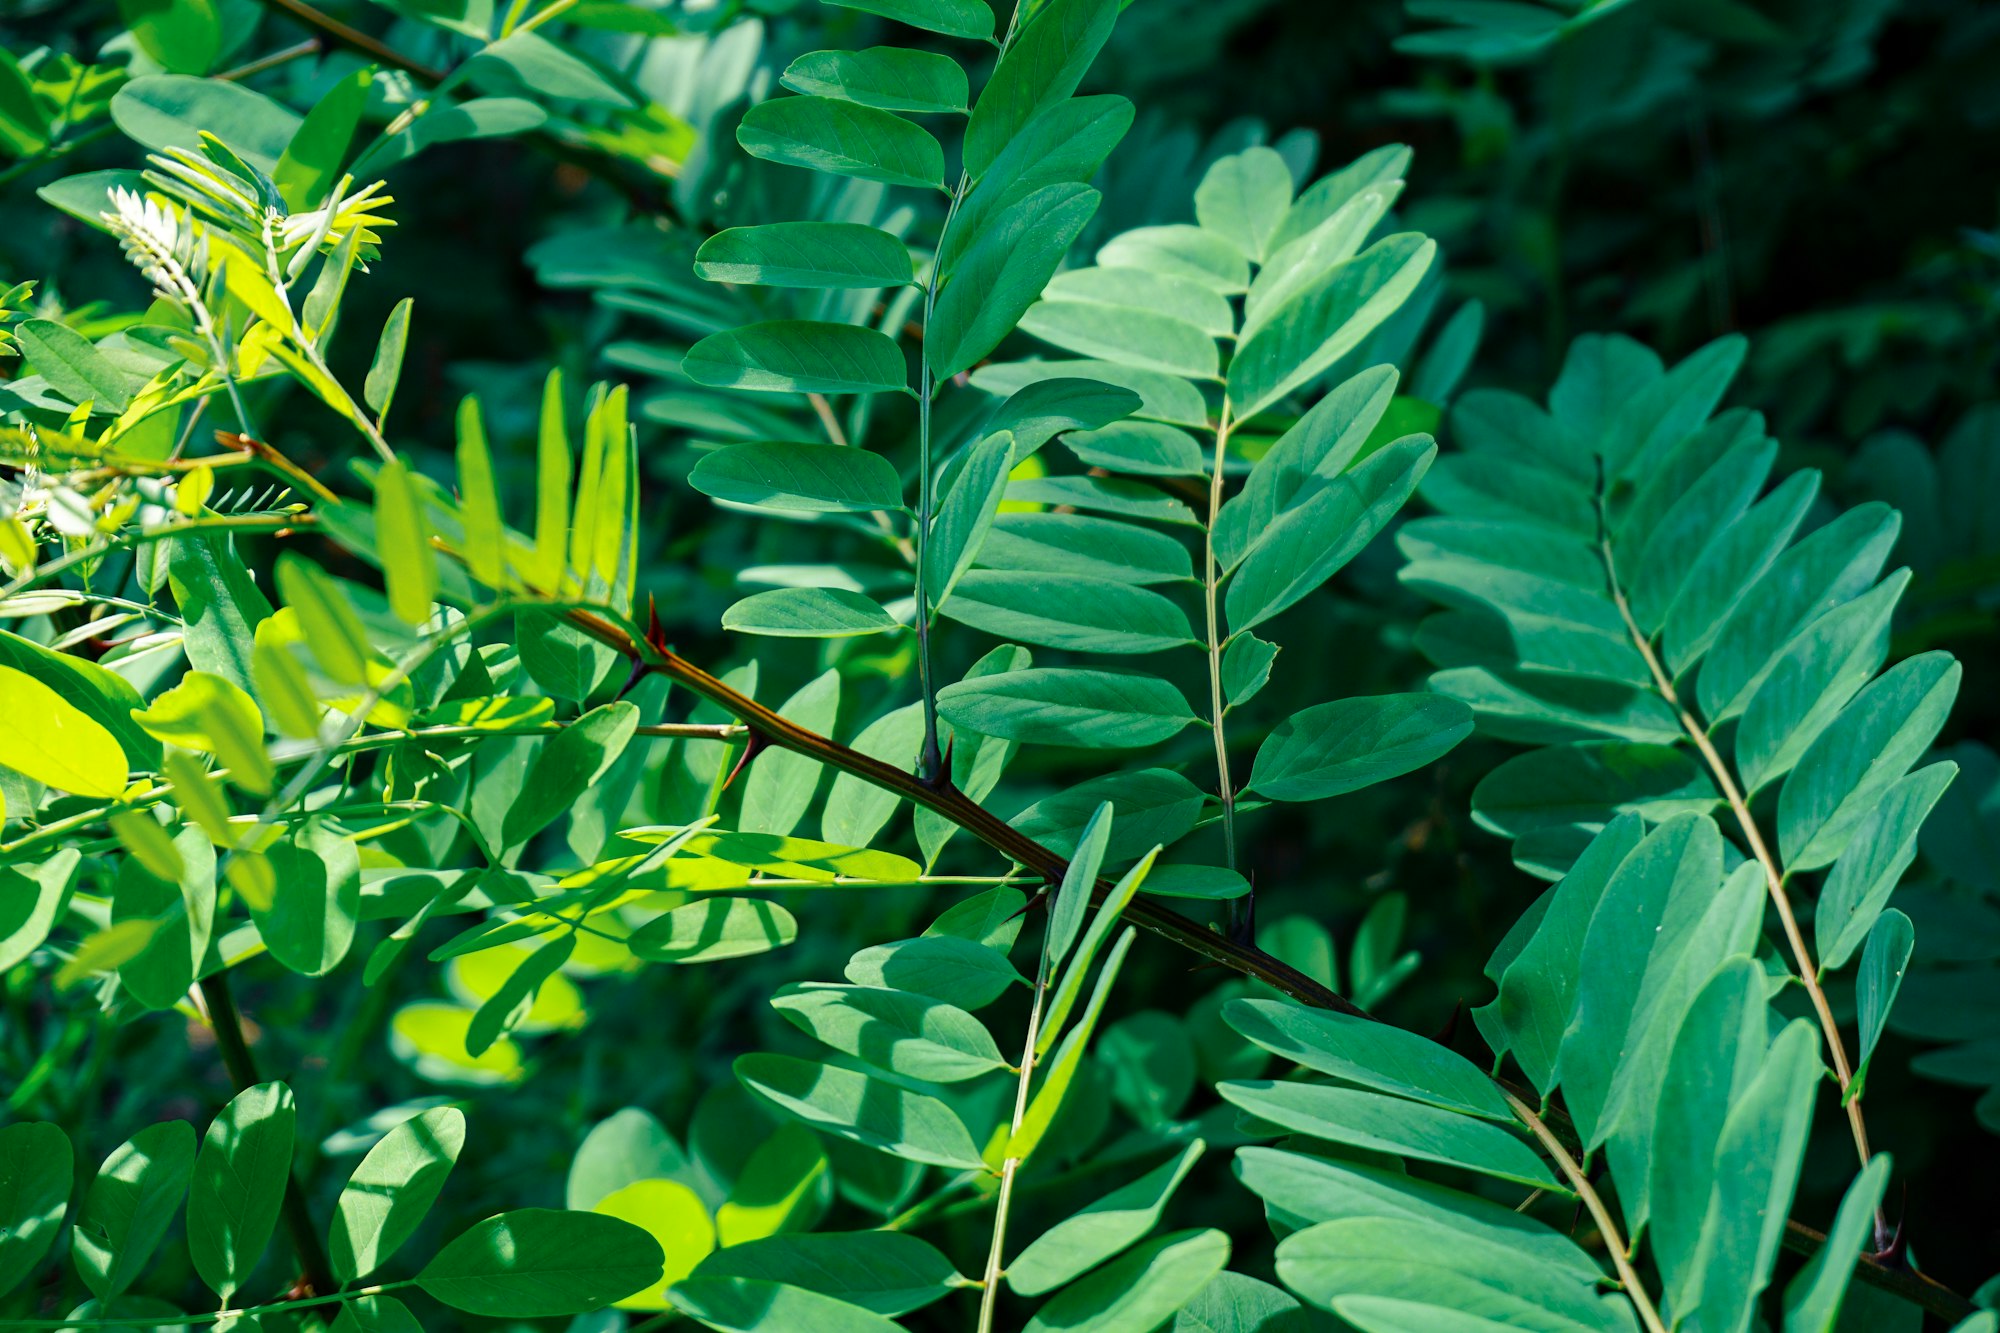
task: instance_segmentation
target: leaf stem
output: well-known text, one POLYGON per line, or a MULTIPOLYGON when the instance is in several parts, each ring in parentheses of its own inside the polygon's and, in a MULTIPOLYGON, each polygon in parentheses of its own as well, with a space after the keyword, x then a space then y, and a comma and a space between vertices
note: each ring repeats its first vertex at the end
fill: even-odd
POLYGON ((933 786, 945 786, 947 776, 938 737, 935 684, 930 642, 933 611, 930 604, 928 559, 934 503, 934 472, 932 456, 932 409, 936 386, 930 359, 929 331, 934 315, 941 257, 969 182, 969 176, 962 171, 958 186, 952 190, 924 294, 923 324, 925 335, 920 345, 919 386, 919 503, 915 523, 915 619, 919 676, 923 707, 924 736, 918 775, 933 786))
POLYGON ((1220 573, 1215 546, 1215 528, 1224 495, 1224 465, 1231 424, 1231 407, 1225 396, 1216 428, 1204 539, 1203 591, 1206 622, 1206 645, 1211 707, 1211 726, 1218 779, 1218 790, 1227 869, 1235 871, 1238 863, 1235 815, 1235 791, 1230 769, 1225 721, 1225 705, 1221 671, 1223 642, 1218 605, 1220 573))
POLYGON ((1603 1201, 1564 1144, 1529 1106, 1503 1087, 1500 1091, 1515 1115, 1535 1136, 1552 1158, 1590 1213, 1605 1243, 1625 1294, 1632 1304, 1648 1333, 1666 1333, 1666 1328, 1630 1261, 1627 1245, 1603 1201))
MULTIPOLYGON (((405 1279, 300 1299, 280 1301, 232 1310, 169 1316, 171 1323, 183 1325, 212 1325, 225 1319, 240 1320, 261 1315, 344 1303, 418 1285, 414 1279, 405 1279)), ((99 1318, 73 1317, 64 1319, 10 1320, 5 1327, 9 1330, 79 1330, 97 1328, 160 1328, 162 1315, 99 1318)))
MULTIPOLYGON (((1854 1078, 1843 1038, 1787 894, 1781 872, 1733 774, 1704 727, 1683 704, 1648 636, 1640 629, 1622 589, 1609 537, 1600 535, 1600 551, 1611 596, 1631 640, 1650 671, 1655 689, 1667 704, 1706 765, 1730 809, 1748 847, 1763 873, 1768 896, 1778 916, 1795 964, 1795 972, 1807 992, 1823 1032, 1839 1086, 1860 1164, 1865 1168, 1872 1155, 1860 1098, 1848 1096, 1854 1078)), ((1878 1228, 1885 1230, 1886 1215, 1878 1212, 1878 1228)), ((1602 524, 1601 486, 1598 502, 1602 524)))
MULTIPOLYGON (((1022 1159, 1009 1152, 1002 1161, 990 1247, 985 1268, 977 1333, 992 1333, 1004 1260, 1005 1236, 1016 1178, 1022 1159)), ((1048 983, 1048 951, 1045 931, 1044 945, 1038 967, 1026 1032, 1025 1042, 1009 1129, 1009 1148, 1021 1129, 1028 1108, 1045 995, 1048 983)))

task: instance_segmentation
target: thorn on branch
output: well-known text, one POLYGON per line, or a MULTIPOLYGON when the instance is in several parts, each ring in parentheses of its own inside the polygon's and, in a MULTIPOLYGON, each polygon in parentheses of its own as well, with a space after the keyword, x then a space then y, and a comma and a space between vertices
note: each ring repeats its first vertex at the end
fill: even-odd
POLYGON ((619 690, 616 698, 623 700, 654 670, 643 657, 634 657, 631 670, 626 681, 619 690))
POLYGON ((748 735, 743 750, 736 763, 722 785, 722 790, 726 791, 754 758, 768 748, 770 743, 761 733, 751 731, 748 735))
POLYGON ((1448 1048, 1452 1046, 1465 1008, 1463 999, 1459 998, 1454 1004, 1452 1012, 1441 1030, 1432 1039, 1435 1043, 1448 1048))

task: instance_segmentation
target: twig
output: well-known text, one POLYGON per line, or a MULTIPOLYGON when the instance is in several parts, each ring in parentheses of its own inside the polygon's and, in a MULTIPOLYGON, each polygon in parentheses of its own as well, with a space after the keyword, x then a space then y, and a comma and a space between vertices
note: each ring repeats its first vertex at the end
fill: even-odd
POLYGON ((1777 913, 1795 963, 1795 969, 1810 998, 1826 1040, 1860 1163, 1865 1167, 1872 1156, 1859 1098, 1848 1098, 1853 1073, 1841 1033, 1786 893, 1783 877, 1733 775, 1704 728, 1684 707, 1647 635, 1639 627, 1621 587, 1608 535, 1600 538, 1600 550, 1613 601, 1633 643, 1649 669, 1657 692, 1674 712, 1682 728, 1700 754, 1734 816, 1749 849, 1763 871, 1767 893, 1777 913))
POLYGON ((1222 645, 1218 600, 1220 574, 1215 547, 1215 527, 1224 498, 1224 464, 1230 429, 1230 404, 1224 399, 1215 433, 1213 467, 1207 496, 1208 506, 1204 537, 1203 585, 1206 632, 1206 652, 1210 690, 1211 722, 1227 869, 1235 871, 1238 863, 1235 817, 1235 795, 1230 768, 1225 721, 1225 703, 1222 682, 1222 645))
POLYGON ((1603 1201, 1562 1141, 1524 1101, 1503 1088, 1502 1093, 1516 1117, 1531 1131, 1549 1154, 1589 1211, 1604 1241, 1623 1289, 1649 1333, 1666 1333, 1665 1326, 1630 1261, 1626 1243, 1603 1201))

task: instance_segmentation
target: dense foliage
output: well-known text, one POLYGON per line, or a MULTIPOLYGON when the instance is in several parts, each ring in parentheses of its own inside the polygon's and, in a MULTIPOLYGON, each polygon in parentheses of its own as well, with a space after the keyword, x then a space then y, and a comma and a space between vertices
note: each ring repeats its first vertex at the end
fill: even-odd
POLYGON ((324 0, 19 0, 0 25, 0 532, 0 1328, 438 1329, 1364 1333, 2000 1330, 2000 798, 1993 617, 2000 600, 2000 244, 1992 179, 2000 16, 1972 0, 324 0))

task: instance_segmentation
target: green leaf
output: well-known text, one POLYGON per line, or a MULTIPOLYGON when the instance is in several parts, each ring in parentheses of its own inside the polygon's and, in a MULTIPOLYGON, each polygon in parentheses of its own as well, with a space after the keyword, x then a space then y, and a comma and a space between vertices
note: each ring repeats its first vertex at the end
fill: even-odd
POLYGON ((964 148, 965 167, 973 178, 981 177, 993 166, 1008 143, 1042 113, 1069 98, 1109 37, 1121 8, 1119 0, 1049 0, 1027 18, 1006 47, 967 124, 964 148))
MULTIPOLYGON (((373 79, 373 70, 364 67, 345 77, 316 101, 286 146, 271 176, 288 208, 300 213, 323 205, 341 174, 340 168, 365 111, 373 79)), ((408 297, 397 306, 406 322, 409 303, 408 297)), ((368 402, 379 412, 386 410, 369 393, 368 402)), ((389 321, 393 324, 398 317, 393 310, 389 321)))
POLYGON ((1093 380, 1052 378, 1026 385, 1000 405, 985 427, 989 435, 1005 430, 1013 434, 1017 461, 1037 451, 1050 440, 1066 431, 1101 428, 1133 413, 1143 401, 1131 390, 1093 380))
POLYGON ((1718 633, 1697 677, 1697 698, 1703 715, 1714 724, 1741 713, 1767 677, 1780 653, 1826 608, 1840 606, 1868 590, 1897 540, 1901 517, 1885 506, 1873 502, 1859 505, 1825 524, 1779 556, 1743 597, 1718 633))
POLYGON ((487 1218, 448 1243, 414 1279, 430 1296, 455 1309, 495 1318, 535 1318, 587 1313, 658 1282, 663 1271, 664 1253, 651 1235, 626 1221, 592 1213, 526 1208, 487 1218))
POLYGON ((1165 741, 1196 720, 1176 688, 1153 676, 1061 668, 1037 668, 962 681, 938 691, 938 710, 953 726, 1019 742, 1104 748, 1138 747, 1165 741))
POLYGON ((1009 819, 1010 826, 1060 854, 1067 855, 1077 846, 1095 812, 1107 801, 1115 806, 1119 817, 1105 854, 1113 862, 1125 862, 1156 846, 1173 845, 1195 828, 1208 797, 1186 777, 1170 769, 1150 768, 1109 773, 1039 800, 1009 819))
POLYGON ((1677 676, 1708 652, 1735 609, 1786 548, 1818 493, 1819 473, 1810 471, 1796 473, 1717 535, 1685 577, 1679 594, 1668 612, 1663 630, 1668 669, 1677 676))
MULTIPOLYGON (((616 1302, 620 1309, 659 1310, 667 1307, 666 1289, 689 1273, 716 1246, 717 1226, 701 1196, 690 1185, 663 1179, 637 1179, 611 1192, 594 1205, 593 1212, 631 1223, 652 1236, 666 1257, 660 1279, 616 1302)), ((755 1170, 760 1159, 771 1160, 761 1147, 746 1168, 746 1175, 755 1170)), ((824 1158, 806 1135, 819 1169, 824 1169, 824 1158)))
POLYGON ((537 685, 558 698, 580 702, 591 696, 620 659, 609 647, 595 640, 553 608, 522 607, 515 616, 516 642, 522 667, 537 685))
POLYGON ((1085 465, 1133 475, 1205 477, 1207 470, 1199 445, 1189 433, 1161 423, 1126 421, 1099 430, 1071 432, 1063 442, 1085 465))
POLYGON ((392 1257, 423 1220, 441 1190, 464 1144, 464 1115, 454 1107, 434 1107, 400 1123, 371 1148, 352 1173, 335 1206, 330 1232, 330 1258, 335 1274, 344 1284, 366 1276, 392 1257))
POLYGON ((331 1327, 331 1333, 422 1333, 423 1327, 405 1305, 392 1296, 377 1295, 354 1297, 344 1302, 331 1327))
POLYGON ((1735 759, 1746 793, 1751 794, 1788 771, 1876 671, 1887 656, 1890 618, 1910 574, 1901 570, 1869 592, 1815 621, 1780 653, 1745 708, 1736 732, 1735 759))
POLYGON ((943 155, 937 140, 924 129, 890 112, 829 97, 805 96, 775 99, 755 104, 744 114, 737 131, 737 141, 753 156, 777 163, 895 185, 943 188, 943 155))
POLYGON ((755 443, 730 446, 702 456, 688 477, 690 485, 713 498, 775 510, 805 512, 841 512, 902 511, 902 484, 892 464, 880 456, 862 449, 842 446, 780 443, 755 443))
MULTIPOLYGON (((1056 978, 1048 996, 1045 1015, 1036 1046, 1038 1057, 1055 1045, 1079 997, 1092 964, 1102 946, 1145 881, 1156 859, 1156 850, 1141 858, 1099 902, 1072 956, 1056 978)), ((1089 1003, 1091 1013, 1078 1030, 1095 1022, 1095 1014, 1107 998, 1116 968, 1109 961, 1100 973, 1089 1003)), ((1064 1049, 1070 1052, 1071 1077, 1088 1035, 1073 1041, 1066 1040, 1075 1032, 1066 1035, 1064 1049)), ((1045 1131, 1055 1105, 1061 1101, 1057 1095, 1036 1130, 1023 1129, 1023 1135, 1045 1131)), ((1129 929, 1120 935, 1120 949, 1129 943, 1132 933, 1129 929)), ((1042 1092, 1047 1093, 1055 1078, 1052 1073, 1042 1092)))
POLYGON ((1020 320, 1021 330, 1062 349, 1089 357, 1099 357, 1142 369, 1210 381, 1219 377, 1220 358, 1213 335, 1178 317, 1133 307, 1044 297, 1030 308, 1020 320))
POLYGON ((76 850, 66 848, 38 865, 0 867, 0 973, 10 970, 40 948, 69 898, 80 857, 76 850))
POLYGON ((1309 1318, 1298 1301, 1273 1285, 1227 1269, 1217 1275, 1178 1312, 1171 1327, 1172 1333, 1283 1333, 1291 1326, 1309 1318))
POLYGON ((625 750, 636 731, 640 714, 636 705, 622 699, 592 710, 544 741, 520 789, 508 809, 503 827, 503 840, 508 847, 520 845, 572 808, 582 793, 599 781, 625 750))
MULTIPOLYGON (((757 756, 750 765, 738 826, 745 831, 789 836, 809 812, 823 770, 819 761, 781 747, 772 747, 757 756)), ((840 673, 828 669, 803 685, 778 708, 781 716, 815 733, 832 734, 839 713, 841 698, 840 673)))
POLYGON ((1316 376, 1353 348, 1410 297, 1434 260, 1435 243, 1409 232, 1382 239, 1354 259, 1336 267, 1270 315, 1268 322, 1240 346, 1228 370, 1228 398, 1239 419, 1246 421, 1316 376))
POLYGON ((900 287, 914 281, 909 251, 902 241, 874 227, 854 223, 794 222, 731 228, 710 237, 695 255, 695 274, 711 282, 821 289, 900 287))
POLYGON ((1014 395, 1034 385, 1051 380, 1093 379, 1110 388, 1121 388, 1139 397, 1140 403, 1132 414, 1194 429, 1206 429, 1207 406, 1199 387, 1180 377, 1102 360, 1038 360, 988 363, 971 372, 972 384, 995 395, 1014 395))
POLYGON ((399 380, 407 342, 413 299, 405 297, 395 305, 384 322, 370 368, 365 378, 363 394, 365 403, 377 413, 378 421, 386 418, 399 380))
POLYGON ((171 73, 205 74, 223 51, 223 19, 214 0, 120 0, 118 9, 139 48, 171 73))
POLYGON ((877 15, 915 27, 953 37, 983 40, 991 38, 994 30, 993 12, 985 0, 824 0, 829 4, 877 15))
POLYGON ((962 1008, 909 991, 863 986, 810 983, 782 988, 770 1002, 791 1023, 828 1045, 893 1074, 935 1082, 957 1082, 1007 1067, 986 1027, 962 1008))
MULTIPOLYGON (((755 1278, 702 1276, 688 1278, 674 1285, 667 1294, 673 1305, 708 1327, 728 1333, 782 1333, 795 1329, 812 1329, 816 1333, 891 1333, 900 1327, 880 1314, 804 1287, 755 1278)), ((872 4, 887 4, 891 0, 871 0, 872 4)), ((853 0, 828 0, 849 4, 853 0)))
POLYGON ((998 513, 978 554, 979 563, 987 567, 1025 572, 1063 573, 1113 580, 1134 586, 1192 579, 1192 561, 1186 547, 1172 537, 1117 520, 1067 513, 998 513))
POLYGON ((1008 473, 1014 462, 1014 436, 1005 430, 984 435, 972 448, 939 505, 925 552, 927 596, 933 611, 948 600, 969 567, 980 554, 1006 487, 1008 473))
POLYGON ((763 900, 732 897, 707 897, 670 911, 641 927, 628 938, 627 946, 646 961, 682 964, 714 962, 761 953, 790 944, 797 936, 797 920, 781 906, 763 900))
MULTIPOLYGON (((1380 366, 1363 371, 1335 387, 1285 431, 1256 462, 1240 493, 1225 503, 1214 526, 1217 555, 1225 569, 1234 569, 1274 522, 1310 499, 1351 467, 1394 397, 1397 378, 1394 367, 1380 366)), ((1446 520, 1426 520, 1432 525, 1446 520)))
POLYGON ((428 517, 413 485, 409 465, 400 458, 382 467, 375 478, 376 494, 374 506, 375 531, 391 611, 408 625, 420 627, 430 619, 438 585, 436 556, 431 547, 428 517))
POLYGON ((1005 505, 1017 507, 1058 507, 1091 510, 1152 521, 1198 527, 1199 521, 1185 501, 1161 494, 1153 485, 1133 480, 1087 476, 1057 476, 1011 480, 1005 493, 1005 505))
POLYGON ((723 629, 758 635, 807 638, 840 638, 894 631, 906 628, 870 597, 844 588, 787 587, 754 594, 727 607, 720 618, 723 629))
POLYGON ((1712 819, 1690 814, 1668 821, 1643 839, 1612 876, 1592 916, 1580 952, 1576 1015, 1563 1043, 1558 1072, 1570 1114, 1587 1146, 1596 1146, 1607 1134, 1620 1060, 1637 1033, 1642 1004, 1658 983, 1651 971, 1654 958, 1666 958, 1681 943, 1679 901, 1710 900, 1722 878, 1722 838, 1712 819))
POLYGON ((709 335, 689 349, 681 365, 686 376, 698 384, 751 391, 837 394, 891 392, 906 388, 904 356, 892 338, 873 329, 818 321, 777 319, 709 335))
POLYGON ((1193 282, 1223 297, 1244 292, 1249 284, 1249 265, 1229 241, 1190 224, 1172 224, 1136 228, 1122 233, 1103 246, 1096 255, 1099 266, 1114 269, 1134 268, 1154 275, 1193 282))
POLYGON ((1329 1011, 1310 1010, 1292 1001, 1236 999, 1223 1006, 1223 1017, 1230 1027, 1259 1046, 1316 1072, 1332 1076, 1345 1085, 1368 1087, 1450 1110, 1512 1125, 1514 1115, 1489 1078, 1477 1066, 1446 1048, 1390 1025, 1329 1011))
POLYGON ((109 799, 121 794, 129 775, 127 756, 110 730, 35 676, 11 666, 0 666, 0 714, 17 721, 0 731, 0 765, 74 795, 109 799))
POLYGON ((609 1194, 635 1180, 655 1178, 680 1179, 691 1170, 688 1156, 652 1113, 636 1107, 627 1107, 599 1122, 588 1133, 572 1159, 564 1189, 567 1209, 588 1211, 609 1194))
POLYGON ((1269 681, 1272 666, 1279 650, 1277 646, 1247 632, 1233 637, 1224 649, 1220 671, 1221 682, 1227 704, 1232 707, 1241 705, 1260 692, 1269 681))
POLYGON ((734 1066, 738 1080, 781 1110, 815 1128, 910 1161, 960 1170, 984 1170, 984 1163, 964 1123, 940 1100, 846 1069, 780 1055, 752 1054, 739 1057, 734 1066))
MULTIPOLYGON (((860 845, 873 841, 892 818, 902 799, 895 793, 846 772, 836 772, 821 813, 821 833, 828 841, 860 845)), ((850 741, 851 747, 863 754, 914 771, 923 737, 923 706, 919 700, 878 717, 850 741)))
POLYGON ((1356 790, 1422 768, 1451 750, 1472 731, 1471 711, 1458 701, 1437 695, 1408 694, 1337 700, 1302 710, 1277 726, 1259 749, 1247 789, 1275 799, 1293 801, 1315 800, 1356 790))
POLYGON ((160 153, 174 147, 200 152, 203 132, 214 135, 253 167, 268 174, 274 171, 303 122, 299 115, 274 100, 234 82, 171 74, 136 78, 122 86, 111 101, 110 115, 120 131, 143 147, 160 153))
POLYGON ((1280 1241, 1276 1260, 1279 1279, 1310 1302, 1363 1329, 1377 1330, 1534 1328, 1556 1333, 1624 1333, 1632 1327, 1630 1307, 1612 1295, 1598 1295, 1592 1282, 1568 1271, 1539 1265, 1509 1247, 1401 1218, 1357 1217, 1322 1223, 1280 1241))
POLYGON ((1045 301, 1090 304, 1128 311, 1136 310, 1173 318, 1212 337, 1232 337, 1236 332, 1236 316, 1227 299, 1203 284, 1183 277, 1152 273, 1138 268, 1088 266, 1069 269, 1053 277, 1044 292, 1045 301))
POLYGON ((1026 983, 1000 950, 951 935, 929 935, 866 948, 853 955, 843 972, 848 980, 862 986, 874 986, 915 993, 968 1010, 979 1009, 995 1001, 1012 986, 1026 983))
POLYGON ((1047 1302, 1026 1326, 1026 1333, 1102 1333, 1157 1328, 1196 1296, 1222 1271, 1231 1250, 1228 1234, 1216 1229, 1178 1231, 1144 1244, 1069 1287, 1047 1302))
POLYGON ((1149 654, 1196 642, 1184 612, 1175 603, 1148 589, 1083 576, 976 569, 959 580, 956 597, 942 609, 949 618, 1005 639, 1077 651, 1116 654, 1149 654))
MULTIPOLYGON (((51 650, 18 635, 0 629, 0 665, 28 674, 60 694, 66 701, 111 732, 128 761, 146 770, 158 765, 161 754, 159 743, 132 718, 132 710, 146 706, 138 691, 124 677, 92 661, 51 650)), ((186 538, 175 541, 176 547, 191 544, 186 538)))
POLYGON ((187 1207, 187 1245, 197 1274, 227 1303, 249 1277, 269 1243, 291 1175, 295 1114, 291 1090, 283 1083, 269 1082, 248 1088, 234 1098, 209 1127, 196 1161, 187 1207))
POLYGON ((1061 884, 1056 888, 1049 912, 1045 946, 1046 967, 1052 970, 1060 967, 1079 937, 1094 893, 1096 880, 1106 852, 1114 825, 1114 806, 1104 801, 1095 807, 1076 840, 1061 884))
POLYGON ((1292 1132, 1333 1142, 1458 1167, 1537 1188, 1566 1193, 1544 1163, 1522 1139, 1495 1124, 1419 1103, 1345 1087, 1262 1080, 1218 1084, 1223 1099, 1254 1117, 1292 1132))
POLYGON ((170 1226, 188 1188, 196 1158, 196 1137, 192 1126, 183 1120, 166 1120, 142 1128, 106 1158, 85 1197, 72 1234, 72 1254, 85 1284, 101 1300, 112 1301, 140 1277, 170 1226))
POLYGON ((1884 1196, 1891 1172, 1891 1158, 1885 1154, 1876 1154, 1849 1186, 1823 1244, 1786 1288, 1783 1333, 1833 1333, 1845 1295, 1854 1275, 1856 1264, 1872 1236, 1875 1211, 1884 1196))
POLYGON ((924 337, 932 375, 943 380, 971 369, 1012 332, 1060 264, 1069 247, 1096 213, 1101 196, 1093 189, 1074 181, 1049 184, 995 210, 948 266, 941 263, 937 298, 924 337))
POLYGON ((925 1241, 901 1232, 870 1231, 782 1234, 730 1246, 701 1261, 694 1279, 741 1278, 804 1287, 886 1316, 897 1316, 927 1305, 966 1283, 945 1255, 925 1241))
POLYGON ((348 955, 356 931, 361 907, 360 858, 354 841, 317 817, 295 827, 289 836, 267 848, 264 854, 276 883, 269 906, 250 905, 260 934, 275 959, 288 968, 307 976, 325 976, 348 955))
POLYGON ((1915 930, 1908 916, 1893 908, 1882 913, 1868 935, 1856 977, 1856 990, 1860 1041, 1852 1095, 1858 1096, 1873 1054, 1882 1035, 1910 961, 1915 942, 1915 930))
POLYGON ((1033 1296, 1052 1291, 1128 1248, 1153 1229, 1173 1194, 1205 1150, 1205 1142, 1197 1139, 1168 1161, 1130 1183, 1106 1195, 1042 1233, 1006 1266, 1007 1284, 1018 1294, 1033 1296))
MULTIPOLYGON (((1083 1057, 1137 933, 1129 927, 1122 931, 1107 955, 1084 1012, 1073 1027, 1064 1032, 1040 1084, 1020 1120, 1002 1144, 996 1137, 994 1146, 1003 1158, 1023 1162, 1032 1156, 1055 1123, 1081 1068, 1083 1057)), ((1082 953, 1064 976, 1080 982, 1089 961, 1088 953, 1082 953)), ((1060 1029, 1069 1009, 1065 1002, 1061 1014, 1051 1010, 1050 1036, 1060 1029)), ((1058 1001, 1074 1000, 1077 990, 1058 988, 1058 1001)))
POLYGON ((1245 631, 1288 608, 1318 588, 1366 546, 1408 499, 1436 456, 1436 446, 1425 437, 1413 437, 1383 449, 1281 517, 1256 540, 1230 582, 1225 600, 1231 631, 1245 631))
POLYGON ((24 1121, 0 1128, 0 1295, 10 1291, 32 1273, 60 1232, 73 1184, 73 1152, 68 1136, 55 1124, 24 1121))
POLYGON ((1679 747, 1607 741, 1548 747, 1513 757, 1488 774, 1473 791, 1474 820, 1491 831, 1509 837, 1576 824, 1599 827, 1621 813, 1636 813, 1657 824, 1681 813, 1708 811, 1720 800, 1700 763, 1679 747))
POLYGON ((264 746, 265 723, 253 698, 224 677, 201 671, 190 671, 172 688, 157 696, 145 710, 132 709, 129 716, 157 740, 217 755, 237 785, 261 795, 270 793, 275 772, 264 746))
POLYGON ((168 583, 184 622, 184 648, 191 666, 223 676, 238 686, 254 692, 251 661, 256 629, 272 615, 272 605, 225 534, 209 534, 175 537, 168 567, 168 583))
POLYGON ((1822 967, 1828 971, 1843 966, 1867 938, 1900 878, 1914 859, 1923 822, 1958 773, 1955 763, 1932 764, 1899 780, 1885 792, 1855 830, 1847 848, 1824 881, 1814 918, 1814 933, 1822 967))
POLYGON ((1930 652, 1903 661, 1863 688, 1803 754, 1778 797, 1779 854, 1788 873, 1821 868, 1840 856, 1856 829, 1934 740, 1956 697, 1962 670, 1947 652, 1930 652))
POLYGON ((66 325, 50 319, 34 318, 21 321, 11 332, 20 344, 21 352, 55 392, 77 406, 92 404, 99 413, 121 413, 129 404, 134 386, 121 369, 88 339, 66 325))
POLYGON ((886 110, 922 113, 963 113, 968 109, 969 87, 965 71, 949 56, 925 51, 882 46, 856 51, 816 51, 795 59, 780 77, 781 84, 795 92, 828 97, 886 110))
POLYGON ((1576 1013, 1576 990, 1582 946, 1593 914, 1612 876, 1640 842, 1643 831, 1638 815, 1619 815, 1594 838, 1543 902, 1540 914, 1521 918, 1529 933, 1505 959, 1508 941, 1497 951, 1486 972, 1500 987, 1493 1005, 1473 1012, 1481 1032, 1497 1053, 1512 1054, 1537 1090, 1545 1095, 1553 1089, 1560 1047, 1576 1013))
POLYGON ((1585 1282, 1598 1281, 1601 1271, 1594 1260, 1565 1235, 1505 1205, 1408 1174, 1399 1167, 1378 1166, 1340 1156, 1320 1156, 1256 1146, 1238 1149, 1233 1168, 1243 1185, 1264 1199, 1271 1219, 1286 1228, 1302 1229, 1310 1224, 1364 1216, 1408 1220, 1435 1232, 1456 1233, 1511 1249, 1536 1266, 1562 1270, 1585 1282))
POLYGON ((503 91, 525 91, 561 101, 619 108, 632 108, 637 101, 621 77, 577 51, 545 35, 546 31, 533 31, 523 27, 481 48, 469 61, 472 80, 483 86, 494 86, 503 91))
POLYGON ((1710 1259, 1703 1269, 1696 1314, 1703 1327, 1739 1326, 1750 1319, 1758 1297, 1770 1278, 1791 1204, 1810 1124, 1814 1092, 1824 1072, 1818 1058, 1819 1035, 1809 1020, 1795 1020, 1778 1037, 1753 1083, 1730 1109, 1717 1150, 1714 1191, 1704 1227, 1703 1246, 1710 1259))
POLYGON ((1262 261, 1269 252, 1269 243, 1284 222, 1292 200, 1293 185, 1291 173, 1283 157, 1271 148, 1258 146, 1216 160, 1205 173, 1193 196, 1198 224, 1232 243, 1248 260, 1262 261))
MULTIPOLYGON (((195 980, 210 943, 216 916, 215 850, 199 828, 183 828, 162 851, 179 863, 178 874, 171 880, 144 864, 142 856, 132 855, 119 866, 113 893, 112 916, 113 925, 142 920, 155 926, 147 943, 119 966, 120 979, 130 996, 148 1009, 168 1009, 182 1002, 195 980)), ((150 815, 134 815, 140 829, 152 827, 150 815)))

